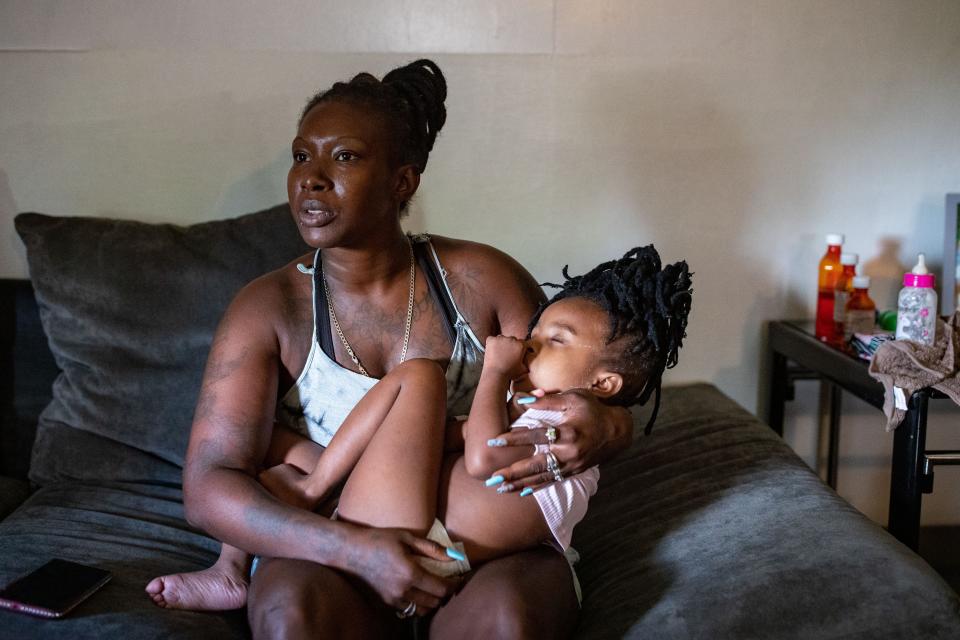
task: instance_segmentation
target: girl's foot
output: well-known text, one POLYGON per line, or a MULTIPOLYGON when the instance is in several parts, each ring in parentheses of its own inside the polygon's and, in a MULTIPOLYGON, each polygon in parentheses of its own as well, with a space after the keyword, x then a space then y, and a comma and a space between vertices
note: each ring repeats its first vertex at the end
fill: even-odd
POLYGON ((200 611, 211 610, 215 611, 237 609, 246 605, 248 583, 241 573, 232 569, 225 570, 217 565, 201 571, 173 574, 154 578, 145 588, 146 592, 159 607, 200 611))

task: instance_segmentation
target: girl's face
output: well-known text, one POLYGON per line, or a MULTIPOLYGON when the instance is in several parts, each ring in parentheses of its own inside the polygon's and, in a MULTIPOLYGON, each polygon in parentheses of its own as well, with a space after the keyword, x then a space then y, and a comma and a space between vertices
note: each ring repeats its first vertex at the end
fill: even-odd
POLYGON ((371 110, 353 104, 333 101, 318 104, 307 113, 292 144, 292 162, 287 181, 289 204, 294 218, 305 241, 312 247, 324 248, 355 245, 358 241, 368 241, 380 234, 395 234, 399 229, 399 207, 401 202, 409 199, 416 189, 417 176, 406 167, 398 167, 393 160, 389 133, 382 118, 371 110))
POLYGON ((515 391, 528 391, 539 388, 548 393, 560 392, 575 388, 592 389, 596 381, 603 376, 602 356, 608 347, 606 341, 610 328, 606 312, 590 300, 583 298, 566 298, 550 305, 543 311, 527 342, 528 346, 524 361, 529 372, 514 382, 515 391))

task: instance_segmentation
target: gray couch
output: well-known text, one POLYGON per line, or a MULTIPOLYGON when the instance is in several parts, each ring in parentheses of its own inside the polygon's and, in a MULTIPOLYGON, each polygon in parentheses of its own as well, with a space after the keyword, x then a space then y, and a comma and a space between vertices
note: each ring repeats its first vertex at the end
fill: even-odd
MULTIPOLYGON (((184 522, 179 473, 204 360, 217 319, 235 291, 248 280, 305 252, 284 206, 242 217, 187 227, 23 214, 15 222, 27 248, 32 281, 2 282, 3 419, 0 436, 0 510, 0 528, 0 585, 56 556, 102 567, 114 572, 114 580, 66 619, 51 622, 0 611, 0 638, 242 638, 248 634, 243 613, 204 614, 156 609, 143 593, 143 586, 153 575, 203 568, 214 560, 219 544, 184 522)), ((600 490, 575 535, 584 600, 577 638, 960 638, 960 600, 925 562, 829 490, 771 430, 709 384, 665 388, 661 414, 652 437, 638 435, 629 451, 603 467, 600 490)))

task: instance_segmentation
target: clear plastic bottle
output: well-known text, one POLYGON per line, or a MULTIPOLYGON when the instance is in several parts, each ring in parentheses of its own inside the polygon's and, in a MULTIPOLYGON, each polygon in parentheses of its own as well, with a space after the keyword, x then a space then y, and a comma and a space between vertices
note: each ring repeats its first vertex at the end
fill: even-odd
POLYGON ((903 282, 904 286, 899 295, 896 335, 896 339, 912 340, 929 346, 934 344, 937 315, 937 295, 934 288, 935 277, 926 269, 925 256, 921 253, 918 257, 918 262, 911 272, 904 274, 903 282))
POLYGON ((835 346, 842 346, 845 341, 844 323, 847 302, 854 290, 853 281, 856 275, 856 268, 858 261, 858 254, 843 252, 840 257, 841 271, 837 279, 834 291, 834 329, 833 333, 828 341, 835 346))
POLYGON ((826 240, 828 247, 819 264, 818 283, 818 294, 815 333, 816 337, 825 341, 830 341, 834 334, 835 329, 834 316, 834 293, 837 278, 840 272, 840 263, 841 249, 844 239, 843 234, 827 234, 826 240))
POLYGON ((870 278, 866 276, 855 276, 852 281, 853 291, 845 306, 844 333, 844 339, 847 343, 854 333, 867 334, 874 333, 876 318, 876 306, 874 302, 869 296, 868 290, 870 285, 870 278))

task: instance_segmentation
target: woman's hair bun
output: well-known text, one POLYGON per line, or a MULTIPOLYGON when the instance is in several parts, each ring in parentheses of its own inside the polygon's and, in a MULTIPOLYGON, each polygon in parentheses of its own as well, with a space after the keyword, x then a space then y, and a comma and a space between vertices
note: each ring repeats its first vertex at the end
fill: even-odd
POLYGON ((383 84, 392 87, 409 106, 410 123, 415 137, 421 142, 424 151, 421 170, 426 166, 426 156, 432 149, 437 136, 446 121, 445 101, 447 96, 447 85, 442 72, 434 62, 428 59, 421 59, 390 71, 383 79, 383 84))
POLYGON ((447 94, 446 81, 439 67, 431 60, 421 59, 390 71, 381 81, 369 73, 359 73, 348 82, 338 82, 328 89, 317 93, 308 102, 301 117, 301 122, 313 107, 320 103, 341 100, 371 108, 385 117, 391 130, 398 159, 405 164, 413 164, 419 172, 424 172, 429 154, 446 119, 445 101, 447 94))

